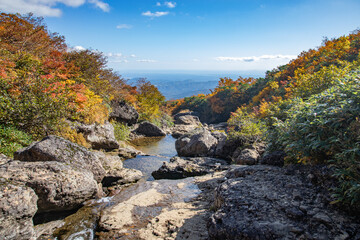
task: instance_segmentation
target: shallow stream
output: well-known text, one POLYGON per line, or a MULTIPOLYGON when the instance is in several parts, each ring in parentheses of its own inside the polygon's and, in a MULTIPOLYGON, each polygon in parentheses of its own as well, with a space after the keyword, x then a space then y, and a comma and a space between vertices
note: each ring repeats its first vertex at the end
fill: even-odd
MULTIPOLYGON (((169 159, 177 154, 175 148, 175 139, 169 135, 163 138, 151 138, 133 143, 136 148, 149 156, 138 156, 133 159, 124 160, 124 167, 137 169, 143 172, 144 176, 144 179, 135 184, 120 191, 117 195, 96 200, 91 200, 86 203, 85 206, 78 210, 76 213, 65 218, 63 227, 55 231, 56 240, 89 240, 96 239, 97 222, 101 212, 115 205, 141 193, 144 189, 147 191, 149 187, 158 185, 164 188, 155 187, 156 191, 161 192, 166 191, 163 189, 169 189, 173 196, 172 198, 183 201, 189 198, 196 196, 199 192, 198 186, 185 180, 182 184, 187 187, 181 187, 177 193, 172 191, 178 188, 174 187, 169 187, 175 184, 176 186, 180 183, 170 180, 165 180, 155 181, 151 175, 152 172, 156 170, 162 165, 164 161, 169 161, 169 159), (150 184, 149 180, 154 182, 150 184)), ((150 211, 151 214, 146 218, 152 217, 150 208, 140 214, 142 216, 150 211)), ((161 212, 161 208, 157 207, 157 213, 161 212)))
POLYGON ((162 165, 164 161, 168 162, 170 158, 176 155, 177 153, 175 149, 175 141, 177 140, 170 135, 165 136, 167 137, 159 138, 151 138, 141 139, 137 141, 133 142, 135 148, 150 156, 137 156, 136 158, 130 159, 124 161, 124 167, 136 169, 142 171, 145 176, 146 180, 154 180, 150 173, 156 170, 162 165))

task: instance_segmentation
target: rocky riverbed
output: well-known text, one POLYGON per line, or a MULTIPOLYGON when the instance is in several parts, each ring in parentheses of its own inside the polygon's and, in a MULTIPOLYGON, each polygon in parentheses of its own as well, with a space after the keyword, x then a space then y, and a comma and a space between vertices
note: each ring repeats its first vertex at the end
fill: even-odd
POLYGON ((89 150, 56 136, 50 136, 17 152, 14 160, 0 155, 0 235, 2 239, 55 239, 59 240, 104 239, 261 239, 360 239, 360 219, 357 212, 345 211, 332 203, 333 199, 328 190, 335 185, 331 168, 324 166, 284 166, 284 156, 282 152, 264 153, 264 145, 260 143, 244 146, 239 142, 227 139, 223 124, 203 127, 196 117, 188 114, 181 114, 175 118, 177 124, 171 129, 160 130, 155 126, 150 126, 148 122, 141 125, 132 133, 151 136, 167 133, 175 133, 176 140, 168 136, 164 138, 146 138, 146 146, 139 146, 142 141, 138 135, 134 139, 140 151, 128 146, 124 148, 115 146, 110 125, 100 126, 80 127, 89 134, 92 145, 97 147, 106 144, 111 147, 105 147, 109 152, 89 150), (101 134, 94 134, 95 129, 101 134))

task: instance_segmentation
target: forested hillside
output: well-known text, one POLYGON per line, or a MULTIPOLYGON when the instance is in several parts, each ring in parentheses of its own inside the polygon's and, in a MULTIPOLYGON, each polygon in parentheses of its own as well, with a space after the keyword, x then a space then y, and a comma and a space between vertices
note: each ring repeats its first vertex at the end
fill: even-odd
MULTIPOLYGON (((107 60, 101 52, 90 50, 78 51, 72 50, 66 45, 64 37, 48 30, 42 19, 28 15, 10 14, 0 13, 0 148, 1 152, 10 155, 17 149, 48 134, 56 134, 81 144, 85 143, 83 136, 70 127, 70 123, 76 121, 88 124, 97 123, 102 123, 107 120, 111 111, 110 103, 114 100, 123 100, 134 106, 140 114, 140 119, 158 122, 165 116, 162 106, 165 99, 155 86, 144 80, 138 82, 137 86, 129 86, 124 79, 107 66, 107 60)), ((128 126, 119 126, 124 129, 128 126)))
POLYGON ((287 154, 285 159, 287 163, 319 164, 327 164, 333 166, 336 170, 336 176, 339 181, 339 187, 333 191, 338 200, 345 203, 359 206, 360 200, 360 79, 360 31, 358 30, 346 36, 334 39, 325 39, 320 47, 303 52, 294 60, 287 64, 267 72, 265 78, 239 78, 235 80, 228 78, 220 79, 218 86, 210 95, 199 95, 179 100, 170 103, 175 113, 185 109, 196 111, 202 120, 209 123, 224 121, 228 121, 228 132, 230 138, 240 138, 245 142, 266 141, 268 146, 267 151, 283 151, 287 154))

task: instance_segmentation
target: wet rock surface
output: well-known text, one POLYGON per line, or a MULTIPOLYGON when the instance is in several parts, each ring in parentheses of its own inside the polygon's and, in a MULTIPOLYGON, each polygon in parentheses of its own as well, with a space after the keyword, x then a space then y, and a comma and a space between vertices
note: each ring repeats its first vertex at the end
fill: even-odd
POLYGON ((15 185, 4 179, 0 179, 0 239, 13 239, 36 240, 36 235, 33 226, 32 218, 35 214, 37 210, 37 197, 34 191, 30 188, 23 185, 15 185))
POLYGON ((225 176, 229 179, 216 188, 214 207, 217 211, 212 215, 208 223, 210 239, 360 239, 359 218, 348 216, 331 206, 329 201, 331 200, 323 189, 312 184, 310 180, 285 169, 277 167, 257 165, 240 167, 232 170, 225 176))
POLYGON ((108 151, 119 148, 119 144, 115 138, 114 132, 114 128, 111 123, 107 122, 103 123, 105 124, 95 124, 97 123, 90 125, 80 124, 76 126, 77 131, 83 134, 87 142, 89 142, 92 148, 98 150, 103 149, 108 151))
POLYGON ((29 146, 14 153, 14 159, 17 160, 31 162, 41 161, 42 162, 47 161, 51 161, 64 163, 71 166, 76 170, 88 170, 92 172, 97 182, 101 182, 105 174, 105 171, 98 157, 92 152, 83 147, 57 136, 48 136, 38 142, 34 142, 29 146))
POLYGON ((94 179, 93 175, 90 171, 84 170, 75 170, 71 167, 63 163, 55 162, 30 162, 13 161, 0 166, 0 174, 4 179, 22 184, 32 188, 38 197, 37 206, 38 204, 38 212, 55 211, 60 211, 78 208, 83 202, 89 199, 94 198, 98 195, 99 191, 97 183, 94 179))
POLYGON ((157 170, 152 173, 152 176, 156 179, 179 179, 189 177, 199 176, 207 174, 212 173, 216 171, 224 170, 228 168, 228 165, 226 161, 219 159, 207 157, 184 158, 176 157, 170 158, 170 162, 166 162, 157 170))
POLYGON ((125 192, 114 197, 112 200, 117 203, 103 211, 100 218, 99 225, 101 231, 97 233, 100 239, 165 239, 169 240, 180 239, 192 239, 203 240, 208 239, 208 235, 206 227, 206 222, 209 216, 209 211, 207 210, 210 206, 209 201, 211 201, 212 190, 223 175, 216 173, 220 175, 213 176, 209 175, 200 177, 177 180, 161 180, 150 182, 145 182, 129 188, 125 192))
POLYGON ((130 126, 136 124, 139 117, 139 115, 135 108, 131 106, 124 101, 113 101, 115 100, 111 101, 111 106, 113 111, 110 114, 109 118, 114 120, 118 122, 127 124, 130 126))

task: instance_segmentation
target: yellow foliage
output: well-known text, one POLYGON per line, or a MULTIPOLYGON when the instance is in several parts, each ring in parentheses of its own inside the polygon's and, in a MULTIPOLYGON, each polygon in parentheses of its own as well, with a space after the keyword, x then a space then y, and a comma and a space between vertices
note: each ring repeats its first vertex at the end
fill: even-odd
POLYGON ((279 86, 278 82, 274 81, 272 81, 267 84, 274 90, 278 89, 279 87, 279 86))
POLYGON ((92 147, 90 145, 85 139, 82 133, 78 133, 75 129, 73 129, 66 123, 64 123, 60 129, 56 132, 56 135, 60 136, 70 141, 78 144, 84 146, 84 147, 88 148, 92 147))
POLYGON ((87 88, 84 92, 84 96, 86 97, 82 111, 79 112, 79 116, 78 120, 87 124, 97 123, 102 124, 108 119, 109 111, 109 109, 102 103, 103 101, 101 97, 97 95, 92 91, 88 89, 87 88))

